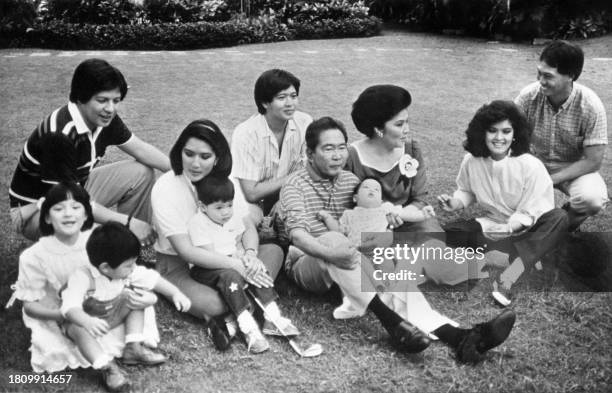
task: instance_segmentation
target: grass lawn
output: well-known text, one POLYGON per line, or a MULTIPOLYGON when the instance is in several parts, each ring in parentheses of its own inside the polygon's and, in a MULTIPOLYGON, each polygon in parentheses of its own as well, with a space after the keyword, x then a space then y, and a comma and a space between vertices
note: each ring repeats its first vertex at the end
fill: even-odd
MULTIPOLYGON (((463 152, 461 145, 465 126, 477 108, 494 99, 512 99, 520 89, 535 78, 539 47, 389 31, 385 36, 361 39, 289 42, 190 52, 73 52, 18 50, 0 50, 0 211, 0 226, 4 229, 0 235, 0 301, 3 305, 10 296, 9 285, 16 280, 19 253, 30 244, 9 231, 8 186, 25 138, 47 114, 67 101, 71 75, 76 64, 91 56, 103 57, 122 70, 131 88, 120 110, 121 116, 136 134, 167 152, 178 134, 190 120, 206 117, 215 120, 230 138, 233 127, 256 111, 252 96, 253 82, 262 71, 275 67, 289 69, 302 80, 301 109, 315 116, 333 115, 346 123, 352 141, 360 137, 350 121, 351 103, 366 86, 379 83, 399 84, 410 90, 414 104, 409 108, 411 133, 422 143, 427 164, 431 204, 438 193, 451 191, 463 152)), ((340 300, 332 294, 321 297, 309 295, 280 279, 281 306, 310 340, 321 343, 326 350, 320 358, 300 359, 283 340, 271 339, 272 350, 262 355, 250 355, 239 341, 227 353, 216 353, 200 321, 174 311, 165 300, 157 306, 162 348, 171 360, 160 368, 129 368, 136 392, 269 392, 276 391, 301 392, 372 392, 610 392, 612 388, 612 297, 609 292, 570 292, 574 279, 549 267, 525 284, 514 307, 519 319, 507 343, 490 352, 486 360, 475 367, 458 364, 447 347, 437 342, 420 355, 404 355, 393 350, 386 340, 387 336, 373 316, 347 321, 334 321, 330 313, 340 300), (545 280, 551 291, 528 291, 533 283, 545 280)), ((19 307, 0 312, 0 391, 93 392, 103 391, 95 372, 77 371, 69 385, 10 385, 8 375, 29 372, 29 334, 23 325, 19 307)), ((436 308, 466 326, 489 318, 499 312, 488 295, 489 280, 483 280, 468 290, 460 288, 437 290, 429 285, 427 297, 436 308)), ((612 36, 582 42, 587 61, 580 82, 594 89, 605 104, 609 120, 612 116, 612 36)), ((589 220, 585 230, 612 232, 612 214, 610 209, 589 220)), ((601 171, 608 185, 612 184, 610 153, 601 171)), ((122 158, 117 149, 110 149, 106 162, 122 158)), ((454 217, 437 211, 442 222, 454 217)))

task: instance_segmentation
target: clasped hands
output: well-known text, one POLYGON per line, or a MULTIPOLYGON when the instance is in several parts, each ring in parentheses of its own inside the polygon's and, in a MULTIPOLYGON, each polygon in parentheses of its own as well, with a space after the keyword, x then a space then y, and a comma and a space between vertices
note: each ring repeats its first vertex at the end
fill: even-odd
POLYGON ((241 260, 244 266, 245 278, 247 282, 259 288, 268 288, 273 287, 274 280, 272 278, 268 273, 265 265, 257 256, 250 252, 246 252, 242 257, 241 260))

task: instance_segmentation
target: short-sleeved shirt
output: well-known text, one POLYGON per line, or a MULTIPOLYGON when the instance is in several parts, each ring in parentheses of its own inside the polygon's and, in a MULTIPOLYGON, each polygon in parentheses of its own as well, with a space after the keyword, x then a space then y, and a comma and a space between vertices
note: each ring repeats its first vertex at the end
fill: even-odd
POLYGON ((82 308, 82 304, 89 292, 89 296, 101 301, 105 301, 113 299, 120 295, 125 288, 132 286, 148 290, 152 290, 157 283, 160 277, 158 272, 140 265, 136 266, 130 275, 124 279, 112 279, 100 273, 98 269, 91 265, 89 265, 81 269, 75 271, 69 278, 66 289, 62 293, 62 305, 60 310, 64 316, 71 308, 82 308), (91 288, 91 278, 93 279, 93 288, 91 288))
POLYGON ((235 255, 237 251, 237 244, 245 230, 243 222, 244 217, 234 214, 225 224, 221 225, 212 221, 208 216, 199 210, 188 222, 188 229, 190 238, 193 245, 197 247, 205 247, 215 252, 229 256, 235 255))
POLYGON ((330 212, 334 219, 338 220, 341 214, 347 209, 354 207, 353 196, 355 188, 361 181, 352 173, 344 170, 333 179, 322 178, 315 172, 309 163, 306 167, 291 175, 281 190, 279 216, 281 220, 282 232, 287 238, 294 229, 304 229, 313 236, 316 237, 328 231, 326 225, 317 218, 317 213, 322 210, 330 212))
POLYGON ((40 160, 45 147, 41 143, 41 138, 48 133, 60 132, 67 136, 74 144, 76 151, 77 174, 79 182, 84 185, 91 171, 104 155, 107 147, 113 145, 122 145, 130 140, 132 134, 117 114, 108 126, 96 128, 93 132, 87 126, 76 104, 71 102, 56 110, 44 120, 34 131, 25 143, 9 189, 10 206, 14 207, 35 202, 46 193, 54 182, 49 179, 44 179, 41 174, 40 160))
MULTIPOLYGON (((160 253, 171 255, 178 255, 167 238, 173 235, 189 234, 187 225, 189 220, 197 213, 197 197, 195 187, 185 175, 175 175, 173 171, 169 171, 160 177, 155 183, 151 192, 151 201, 153 216, 153 221, 158 237, 154 247, 160 253)), ((236 190, 234 198, 234 214, 241 217, 248 212, 247 204, 235 179, 232 178, 236 190)))
POLYGON ((548 170, 554 172, 582 158, 584 147, 607 144, 607 122, 605 110, 603 104, 597 95, 590 89, 578 83, 573 83, 573 88, 570 95, 556 112, 542 91, 539 83, 535 82, 524 88, 515 99, 515 103, 522 108, 526 115, 529 123, 533 128, 533 135, 532 142, 534 150, 534 154, 544 162, 548 170))
POLYGON ((352 143, 349 147, 349 156, 345 168, 355 174, 358 178, 362 180, 368 177, 372 177, 378 180, 382 186, 383 199, 395 205, 405 206, 409 204, 415 204, 420 208, 428 204, 425 199, 427 195, 426 184, 426 170, 420 147, 416 141, 412 140, 405 144, 405 154, 417 160, 419 164, 416 175, 412 177, 407 177, 402 174, 399 168, 399 160, 391 168, 376 168, 369 163, 367 157, 359 151, 363 140, 352 143))
POLYGON ((283 177, 303 167, 306 149, 305 142, 305 130, 312 121, 312 117, 305 113, 296 111, 292 119, 287 122, 285 133, 280 150, 276 138, 270 129, 264 115, 257 114, 237 126, 232 136, 231 148, 233 163, 232 176, 238 179, 257 181, 263 181, 272 180, 283 177))

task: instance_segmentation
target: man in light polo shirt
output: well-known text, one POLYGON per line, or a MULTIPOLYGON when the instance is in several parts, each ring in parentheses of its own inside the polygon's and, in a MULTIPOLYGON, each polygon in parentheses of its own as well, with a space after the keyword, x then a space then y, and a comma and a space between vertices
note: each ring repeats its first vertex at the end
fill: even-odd
POLYGON ((150 192, 155 180, 153 168, 164 172, 170 169, 169 158, 156 148, 133 135, 117 114, 117 108, 126 95, 128 87, 124 77, 118 69, 101 59, 88 59, 79 64, 74 72, 68 104, 57 109, 43 120, 26 141, 9 189, 11 219, 15 230, 31 240, 36 240, 40 235, 38 226, 39 220, 37 201, 46 194, 51 185, 60 180, 78 180, 91 195, 94 220, 100 223, 112 220, 127 224, 145 246, 155 241, 155 233, 151 226, 150 192), (49 171, 43 166, 54 164, 53 160, 64 159, 68 156, 73 156, 70 169, 73 178, 49 178, 49 171), (95 167, 105 153, 107 146, 115 145, 136 160, 121 161, 99 167, 95 167), (66 151, 53 151, 62 145, 66 151), (113 206, 117 206, 117 211, 109 210, 113 206))
POLYGON ((232 136, 231 148, 233 163, 232 176, 238 179, 246 200, 253 205, 252 209, 257 222, 264 215, 268 215, 272 207, 278 200, 280 190, 289 175, 303 166, 305 151, 304 136, 306 128, 312 121, 311 116, 297 110, 299 100, 300 80, 289 72, 278 69, 272 69, 262 73, 255 83, 254 94, 255 102, 259 113, 250 118, 237 126, 232 136))
MULTIPOLYGON (((307 165, 290 176, 280 192, 279 213, 284 233, 289 236, 291 244, 285 265, 286 274, 301 288, 314 293, 325 293, 335 282, 349 301, 355 316, 361 316, 368 310, 375 315, 390 335, 395 347, 406 352, 419 352, 428 347, 430 341, 425 333, 399 315, 377 295, 371 280, 361 278, 361 256, 345 236, 337 232, 330 232, 317 214, 322 210, 328 211, 337 220, 343 211, 354 206, 353 196, 355 187, 361 182, 353 173, 343 170, 348 157, 346 130, 340 122, 329 117, 324 117, 313 122, 308 126, 305 136, 307 148, 307 165)), ((410 303, 409 306, 424 311, 416 314, 414 318, 428 321, 428 331, 455 350, 460 361, 477 362, 481 354, 503 342, 509 335, 515 320, 515 313, 508 309, 488 322, 479 324, 470 329, 458 328, 455 323, 429 307, 410 303)), ((428 304, 420 292, 415 292, 415 299, 428 304)))
POLYGON ((545 47, 540 56, 537 81, 524 88, 515 99, 515 103, 525 111, 528 121, 534 130, 532 141, 536 156, 542 160, 550 174, 554 185, 569 196, 568 212, 571 228, 577 228, 585 219, 601 210, 608 200, 606 184, 598 171, 601 166, 607 145, 607 123, 605 109, 599 97, 590 89, 576 82, 582 71, 584 60, 584 53, 580 47, 565 41, 554 41, 545 47))

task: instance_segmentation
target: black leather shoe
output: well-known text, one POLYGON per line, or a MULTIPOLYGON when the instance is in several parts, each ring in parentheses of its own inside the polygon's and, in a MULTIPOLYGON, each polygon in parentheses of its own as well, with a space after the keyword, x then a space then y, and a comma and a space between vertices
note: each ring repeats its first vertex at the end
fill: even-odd
POLYGON ((395 327, 391 336, 392 341, 397 349, 410 353, 417 353, 423 351, 430 345, 431 341, 422 331, 406 321, 403 321, 395 327))
POLYGON ((457 359, 462 362, 467 363, 476 363, 482 360, 482 354, 491 349, 503 343, 509 335, 516 319, 516 315, 512 310, 507 309, 491 320, 485 323, 478 324, 468 331, 459 344, 456 349, 457 359))
POLYGON ((208 334, 217 350, 222 351, 229 349, 231 340, 229 334, 226 329, 225 322, 223 318, 211 318, 208 323, 208 334))
POLYGON ((478 331, 479 329, 480 339, 476 347, 477 350, 482 353, 487 351, 503 343, 509 335, 512 329, 516 319, 516 315, 513 310, 508 309, 499 314, 499 315, 488 322, 476 325, 473 329, 478 331))

